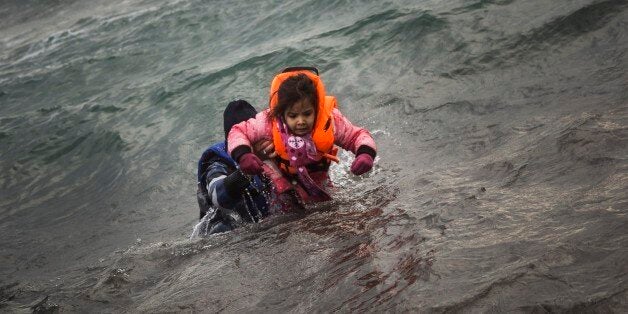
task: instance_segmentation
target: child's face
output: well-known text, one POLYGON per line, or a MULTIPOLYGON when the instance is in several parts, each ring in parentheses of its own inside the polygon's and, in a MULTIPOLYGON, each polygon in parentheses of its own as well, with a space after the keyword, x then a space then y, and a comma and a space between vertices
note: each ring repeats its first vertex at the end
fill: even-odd
POLYGON ((301 99, 288 108, 284 113, 284 119, 290 131, 294 134, 300 136, 306 135, 312 131, 315 121, 315 112, 314 107, 310 100, 306 99, 301 99))

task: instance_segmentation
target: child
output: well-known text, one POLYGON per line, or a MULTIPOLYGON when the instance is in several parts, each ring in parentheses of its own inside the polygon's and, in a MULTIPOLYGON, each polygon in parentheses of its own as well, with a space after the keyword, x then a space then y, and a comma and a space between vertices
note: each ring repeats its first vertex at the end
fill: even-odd
POLYGON ((313 202, 330 200, 325 188, 330 186, 328 171, 331 160, 337 161, 335 144, 357 155, 350 169, 356 176, 368 172, 372 167, 376 152, 376 147, 373 138, 367 130, 355 126, 344 117, 336 107, 335 97, 325 95, 325 90, 316 68, 297 67, 286 69, 275 77, 271 85, 269 108, 257 114, 255 118, 233 126, 228 136, 229 152, 244 173, 255 175, 265 172, 271 176, 276 188, 280 193, 290 188, 286 181, 276 180, 278 176, 251 151, 251 144, 262 139, 272 140, 277 154, 276 163, 285 177, 291 179, 304 202, 313 202))

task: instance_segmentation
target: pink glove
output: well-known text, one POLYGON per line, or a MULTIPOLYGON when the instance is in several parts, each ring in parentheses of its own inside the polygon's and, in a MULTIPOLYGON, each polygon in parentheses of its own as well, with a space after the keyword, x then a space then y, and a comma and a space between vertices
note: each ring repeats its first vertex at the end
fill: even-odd
POLYGON ((239 165, 242 172, 246 174, 253 175, 257 175, 262 173, 263 171, 262 167, 263 163, 255 154, 251 153, 246 153, 239 158, 239 165))
POLYGON ((362 153, 357 156, 356 157, 352 164, 351 168, 350 169, 351 172, 356 175, 360 175, 365 173, 372 169, 374 160, 373 159, 369 154, 362 153))

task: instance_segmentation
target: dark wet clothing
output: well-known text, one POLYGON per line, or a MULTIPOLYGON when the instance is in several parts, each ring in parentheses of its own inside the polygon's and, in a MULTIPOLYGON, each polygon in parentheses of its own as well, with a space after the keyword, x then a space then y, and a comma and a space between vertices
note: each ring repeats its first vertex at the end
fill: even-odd
POLYGON ((267 190, 266 184, 257 176, 249 177, 238 170, 235 161, 227 154, 224 141, 207 148, 203 153, 198 164, 198 182, 197 199, 199 204, 201 221, 207 221, 198 234, 203 235, 228 231, 248 222, 257 222, 268 214, 268 206, 263 191, 267 190))

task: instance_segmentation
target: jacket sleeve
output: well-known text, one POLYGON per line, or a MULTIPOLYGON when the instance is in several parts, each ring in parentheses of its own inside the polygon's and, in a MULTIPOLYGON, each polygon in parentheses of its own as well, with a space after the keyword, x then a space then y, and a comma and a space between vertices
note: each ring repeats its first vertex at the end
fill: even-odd
POLYGON ((334 109, 332 113, 334 120, 334 130, 335 144, 339 145, 339 146, 356 154, 363 151, 371 153, 374 155, 376 151, 376 146, 373 138, 369 132, 365 129, 354 125, 345 117, 342 114, 338 109, 334 109))
POLYGON ((268 110, 264 110, 256 115, 254 118, 239 123, 233 126, 228 134, 227 145, 229 154, 233 157, 233 151, 239 148, 240 152, 243 147, 248 147, 248 152, 252 152, 252 143, 255 143, 260 140, 265 139, 272 140, 272 130, 271 123, 268 117, 268 110))
POLYGON ((207 189, 211 204, 215 207, 233 209, 241 200, 242 196, 242 192, 249 184, 248 180, 238 171, 229 171, 229 167, 221 161, 214 161, 208 168, 206 174, 207 189))

